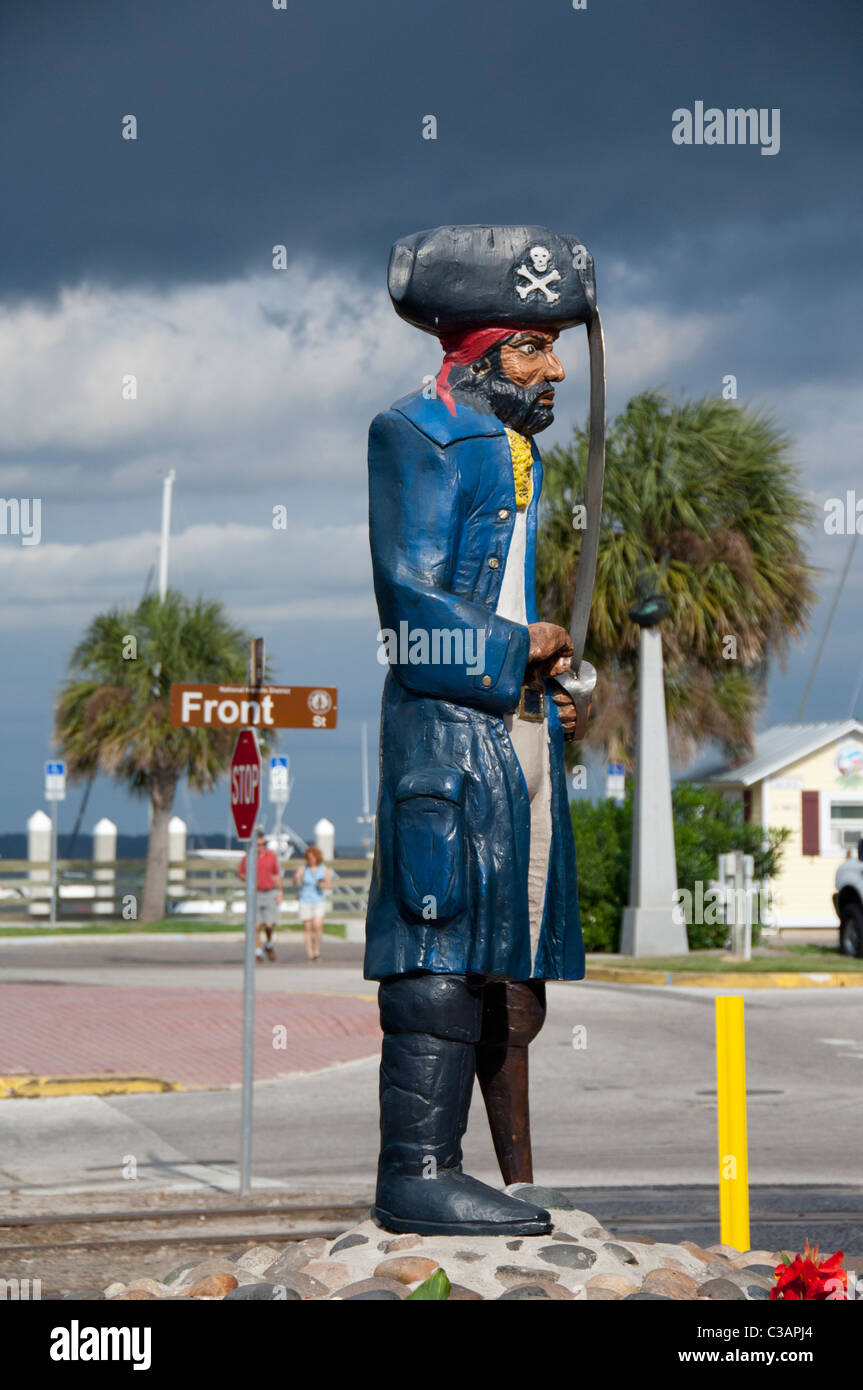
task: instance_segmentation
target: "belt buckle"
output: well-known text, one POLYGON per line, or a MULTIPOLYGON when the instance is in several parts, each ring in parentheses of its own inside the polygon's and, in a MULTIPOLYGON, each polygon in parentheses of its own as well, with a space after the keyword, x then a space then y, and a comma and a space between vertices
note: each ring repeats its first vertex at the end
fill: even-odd
POLYGON ((518 717, 529 722, 542 722, 545 718, 545 690, 544 685, 541 681, 537 680, 524 683, 521 688, 519 703, 517 711, 518 717))

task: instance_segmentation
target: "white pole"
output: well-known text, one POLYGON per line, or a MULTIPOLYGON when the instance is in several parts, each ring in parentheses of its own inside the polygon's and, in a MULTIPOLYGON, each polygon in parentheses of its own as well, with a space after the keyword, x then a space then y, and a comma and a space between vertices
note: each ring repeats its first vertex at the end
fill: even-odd
POLYGON ((367 722, 362 722, 362 770, 363 792, 363 814, 366 819, 369 815, 369 787, 368 764, 368 751, 367 722))
POLYGON ((662 640, 659 627, 640 628, 637 720, 629 904, 624 910, 620 950, 623 955, 646 956, 673 956, 688 953, 687 930, 683 921, 675 921, 674 907, 677 879, 663 668, 662 640))
POLYGON ((161 532, 161 537, 159 561, 159 600, 163 603, 166 597, 168 582, 168 571, 171 507, 173 485, 176 475, 175 470, 171 469, 163 481, 161 532))
POLYGON ((54 799, 51 804, 52 823, 51 842, 51 895, 49 925, 54 926, 57 920, 57 837, 58 815, 58 801, 54 799))
POLYGON ((753 915, 752 901, 754 868, 754 857, 749 855, 742 855, 745 890, 745 930, 743 948, 744 959, 747 961, 751 960, 752 946, 753 915))
POLYGON ((370 811, 368 748, 368 738, 367 723, 363 722, 361 726, 361 754, 363 814, 357 818, 364 828, 364 836, 363 841, 366 857, 371 858, 373 849, 373 837, 370 830, 375 820, 370 811))

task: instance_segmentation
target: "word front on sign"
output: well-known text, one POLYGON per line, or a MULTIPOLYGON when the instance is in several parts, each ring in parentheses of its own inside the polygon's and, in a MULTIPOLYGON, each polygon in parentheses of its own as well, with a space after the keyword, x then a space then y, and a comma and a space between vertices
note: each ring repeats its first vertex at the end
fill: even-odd
POLYGON ((171 685, 170 704, 170 720, 172 724, 186 727, 332 729, 337 726, 337 692, 336 688, 268 686, 252 689, 246 686, 228 686, 213 684, 176 683, 171 685))

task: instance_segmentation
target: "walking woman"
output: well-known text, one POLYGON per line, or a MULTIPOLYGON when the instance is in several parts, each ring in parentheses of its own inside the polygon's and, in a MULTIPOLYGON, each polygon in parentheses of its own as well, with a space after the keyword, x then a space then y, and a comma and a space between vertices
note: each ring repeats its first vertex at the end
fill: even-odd
POLYGON ((321 957, 321 946, 326 903, 325 892, 331 888, 331 877, 328 869, 323 863, 323 853, 317 846, 309 846, 304 853, 306 868, 295 871, 294 882, 300 887, 299 898, 299 914, 304 926, 306 953, 309 961, 319 961, 321 957))

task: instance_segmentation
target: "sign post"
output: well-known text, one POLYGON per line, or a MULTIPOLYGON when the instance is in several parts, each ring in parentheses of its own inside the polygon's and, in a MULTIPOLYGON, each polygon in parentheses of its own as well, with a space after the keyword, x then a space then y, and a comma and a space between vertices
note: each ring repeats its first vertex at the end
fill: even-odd
POLYGON ((49 925, 54 926, 57 920, 57 875, 58 801, 65 799, 66 767, 63 761, 47 761, 45 765, 45 799, 51 803, 52 828, 51 836, 50 883, 50 898, 49 925))
POLYGON ((621 805, 625 799, 625 764, 608 762, 606 769, 606 799, 612 799, 621 805))
POLYGON ((246 859, 246 906, 244 976, 242 1115, 240 1195, 249 1195, 250 1183, 254 1049, 255 919, 257 871, 257 850, 255 842, 255 828, 260 807, 261 759, 254 729, 243 729, 238 736, 231 763, 231 807, 238 838, 247 842, 246 859))
MULTIPOLYGON (((272 730, 282 728, 330 730, 337 728, 337 689, 333 687, 278 686, 265 684, 264 642, 261 638, 251 640, 246 684, 241 686, 199 682, 172 683, 170 690, 170 723, 176 726, 239 730, 231 765, 231 807, 238 839, 247 841, 246 867, 246 926, 244 968, 244 990, 241 1196, 249 1193, 252 1125, 255 944, 255 906, 257 875, 255 832, 261 797, 261 761, 255 729, 272 730)), ((288 758, 274 758, 271 763, 269 796, 276 806, 280 837, 282 809, 291 793, 288 758)))

